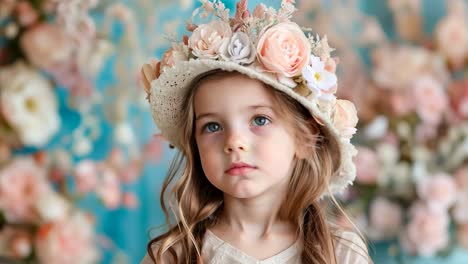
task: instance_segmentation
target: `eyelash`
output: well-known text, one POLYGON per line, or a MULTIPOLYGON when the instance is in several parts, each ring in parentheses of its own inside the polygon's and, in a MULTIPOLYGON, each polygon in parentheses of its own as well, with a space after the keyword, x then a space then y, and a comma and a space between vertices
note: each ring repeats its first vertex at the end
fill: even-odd
MULTIPOLYGON (((222 127, 216 122, 209 122, 203 126, 202 129, 202 133, 214 133, 219 131, 220 130, 212 131, 207 131, 208 127, 211 125, 216 125, 219 127, 218 129, 222 127)), ((258 115, 254 117, 251 122, 255 122, 258 118, 261 118, 266 120, 265 124, 261 125, 253 125, 256 126, 265 126, 271 123, 271 119, 268 117, 264 115, 258 115)))

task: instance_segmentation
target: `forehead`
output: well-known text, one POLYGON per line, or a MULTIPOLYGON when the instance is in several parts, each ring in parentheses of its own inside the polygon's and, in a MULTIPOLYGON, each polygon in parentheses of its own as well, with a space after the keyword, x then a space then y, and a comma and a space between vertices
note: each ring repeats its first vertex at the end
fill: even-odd
POLYGON ((210 77, 202 80, 195 92, 194 101, 195 112, 206 111, 213 111, 218 109, 238 107, 240 108, 244 106, 246 107, 255 105, 274 106, 272 93, 271 89, 258 80, 250 78, 241 74, 234 73, 232 74, 210 77))

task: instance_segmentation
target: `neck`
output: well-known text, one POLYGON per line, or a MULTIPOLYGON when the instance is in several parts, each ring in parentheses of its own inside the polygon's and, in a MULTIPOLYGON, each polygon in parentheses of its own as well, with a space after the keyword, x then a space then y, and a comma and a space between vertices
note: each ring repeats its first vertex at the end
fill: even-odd
POLYGON ((292 228, 292 224, 278 218, 278 213, 284 198, 284 195, 272 195, 267 197, 261 196, 253 198, 243 199, 230 196, 227 194, 224 195, 224 208, 220 223, 222 226, 240 234, 249 234, 257 238, 264 238, 269 237, 272 233, 283 232, 289 232, 292 228))

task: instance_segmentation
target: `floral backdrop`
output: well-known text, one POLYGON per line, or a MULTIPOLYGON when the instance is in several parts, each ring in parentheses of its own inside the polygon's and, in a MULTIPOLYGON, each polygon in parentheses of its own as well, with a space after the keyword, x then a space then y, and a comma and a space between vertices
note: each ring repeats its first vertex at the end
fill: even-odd
MULTIPOLYGON (((172 40, 179 41, 186 28, 183 19, 190 17, 193 7, 200 5, 199 1, 103 0, 0 0, 0 262, 15 261, 30 263, 138 263, 145 253, 147 239, 159 232, 164 219, 159 206, 159 189, 173 153, 162 140, 152 122, 140 83, 140 65, 152 58, 162 58, 162 51, 171 45, 172 40)), ((339 95, 353 101, 357 107, 360 120, 355 140, 359 153, 356 159, 358 175, 354 186, 338 197, 355 223, 372 242, 370 252, 376 263, 467 263, 468 256, 468 2, 463 0, 390 0, 386 1, 356 0, 297 0, 295 18, 300 25, 310 27, 320 35, 326 35, 331 46, 337 50, 331 54, 338 57, 339 95)), ((224 3, 233 13, 236 1, 229 0, 224 3)), ((253 10, 261 1, 249 1, 249 9, 253 10)), ((278 8, 281 0, 263 2, 278 8)), ((345 219, 337 219, 345 225, 351 224, 345 219)), ((206 6, 213 1, 203 0, 206 6)))

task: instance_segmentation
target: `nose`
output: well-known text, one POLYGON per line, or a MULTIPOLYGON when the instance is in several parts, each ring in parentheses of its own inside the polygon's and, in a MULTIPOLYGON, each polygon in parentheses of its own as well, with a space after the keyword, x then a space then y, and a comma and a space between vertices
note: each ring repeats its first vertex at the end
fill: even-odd
POLYGON ((245 138, 243 138, 240 134, 230 132, 226 137, 224 149, 224 152, 227 154, 237 151, 248 151, 248 145, 245 138))

